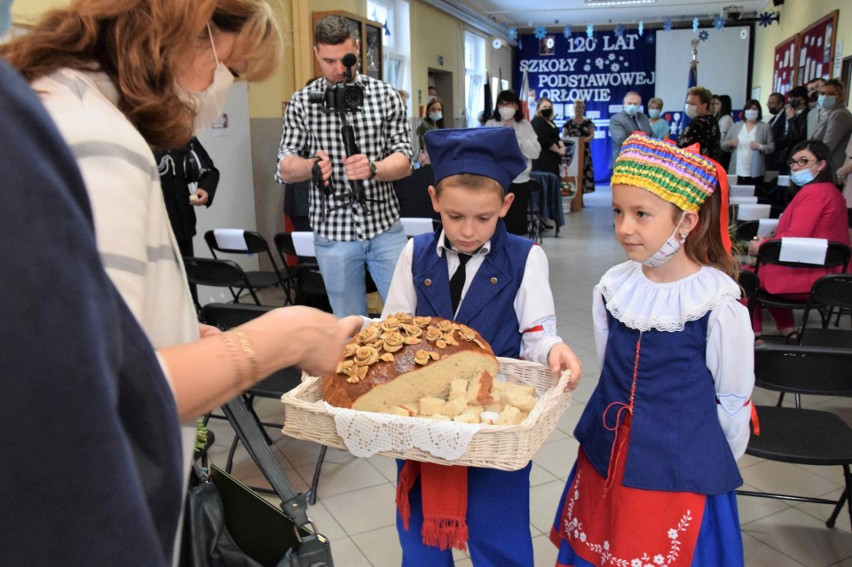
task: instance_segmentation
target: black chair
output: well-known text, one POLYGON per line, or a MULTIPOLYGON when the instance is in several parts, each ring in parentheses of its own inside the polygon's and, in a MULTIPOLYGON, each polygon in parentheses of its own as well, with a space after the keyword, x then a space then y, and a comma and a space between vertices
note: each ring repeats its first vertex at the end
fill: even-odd
POLYGON ((813 284, 805 310, 803 314, 801 328, 799 332, 800 344, 812 346, 825 346, 843 348, 852 348, 852 330, 829 329, 830 321, 836 309, 838 320, 842 313, 852 313, 852 274, 831 274, 822 277, 813 284), (810 312, 815 308, 820 316, 821 328, 817 329, 807 327, 810 312))
POLYGON ((283 232, 275 235, 273 241, 279 255, 281 262, 285 265, 295 264, 294 268, 290 268, 295 292, 295 303, 312 307, 331 313, 332 312, 324 282, 315 257, 298 256, 293 241, 292 234, 283 232))
MULTIPOLYGON (((852 463, 852 428, 839 416, 830 412, 797 407, 757 406, 756 410, 759 423, 759 435, 752 432, 746 453, 756 457, 774 461, 820 466, 842 466, 845 482, 845 490, 838 501, 803 496, 738 490, 738 494, 744 495, 834 505, 834 510, 825 525, 832 528, 845 502, 848 506, 848 511, 852 520, 852 475, 849 468, 852 463)), ((852 349, 837 349, 796 345, 763 345, 755 348, 755 370, 756 386, 775 391, 807 395, 852 397, 852 349)))
MULTIPOLYGON (((775 265, 796 268, 831 268, 840 267, 844 273, 850 257, 850 247, 843 243, 830 241, 827 248, 824 262, 820 264, 814 264, 786 261, 780 259, 782 239, 774 239, 763 242, 758 252, 754 273, 759 277, 760 267, 767 265, 775 265)), ((796 301, 770 293, 763 289, 758 289, 757 293, 752 296, 749 302, 749 312, 752 313, 759 303, 765 306, 792 310, 805 308, 808 301, 796 301)))
POLYGON ((742 241, 751 241, 757 234, 759 226, 759 221, 754 220, 750 221, 737 221, 736 227, 735 240, 739 242, 742 241))
POLYGON ((290 275, 285 266, 283 273, 279 269, 266 239, 257 232, 238 229, 214 229, 206 232, 204 238, 213 257, 219 258, 218 254, 251 255, 258 254, 266 257, 272 268, 271 270, 246 271, 246 275, 252 287, 256 290, 274 287, 279 287, 284 291, 285 297, 284 305, 290 303, 291 289, 290 275))
POLYGON ((742 296, 743 299, 749 299, 756 294, 759 289, 759 279, 752 271, 744 270, 740 270, 738 277, 738 282, 741 288, 742 296))
MULTIPOLYGON (((230 260, 189 257, 184 257, 183 261, 189 284, 228 288, 233 298, 233 303, 239 303, 242 290, 247 290, 256 305, 261 305, 260 301, 246 274, 238 264, 230 260), (238 289, 239 293, 233 290, 238 289)), ((201 310, 201 306, 196 296, 194 300, 197 312, 201 310)))
MULTIPOLYGON (((263 422, 255 411, 253 405, 254 399, 258 397, 279 400, 282 395, 301 384, 301 370, 294 367, 287 367, 276 372, 253 386, 242 394, 247 409, 259 425, 267 444, 273 444, 263 427, 273 427, 280 431, 284 424, 263 422)), ((224 331, 243 324, 275 308, 270 306, 235 304, 211 303, 204 306, 199 315, 200 322, 214 326, 224 331)), ((316 501, 317 487, 322 465, 327 448, 322 446, 310 488, 307 494, 309 502, 313 505, 316 501)), ((231 471, 239 439, 235 437, 229 450, 225 471, 231 471)), ((208 415, 208 417, 220 418, 219 416, 208 415)))

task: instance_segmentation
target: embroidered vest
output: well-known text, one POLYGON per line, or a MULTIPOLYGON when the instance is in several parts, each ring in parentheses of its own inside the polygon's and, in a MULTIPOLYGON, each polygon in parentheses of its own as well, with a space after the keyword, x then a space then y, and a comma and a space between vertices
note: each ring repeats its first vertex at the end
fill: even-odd
MULTIPOLYGON (((699 320, 686 323, 681 332, 645 331, 641 335, 631 432, 623 485, 636 488, 669 491, 685 491, 709 495, 729 492, 742 484, 742 479, 718 419, 714 380, 705 363, 709 312, 699 320)), ((601 378, 575 430, 575 434, 596 470, 603 476, 607 475, 614 432, 606 428, 614 427, 618 406, 606 409, 613 402, 628 403, 632 386, 637 343, 641 332, 623 325, 608 312, 609 332, 601 378)))
POLYGON ((491 247, 462 300, 458 314, 454 317, 450 296, 448 268, 446 258, 436 253, 440 230, 433 234, 422 234, 414 237, 414 252, 412 262, 412 274, 417 297, 417 316, 437 316, 456 320, 477 330, 491 345, 496 356, 516 358, 520 355, 521 336, 518 319, 514 309, 514 301, 522 281, 527 260, 532 244, 529 240, 507 233, 504 223, 500 220, 491 239, 491 247))

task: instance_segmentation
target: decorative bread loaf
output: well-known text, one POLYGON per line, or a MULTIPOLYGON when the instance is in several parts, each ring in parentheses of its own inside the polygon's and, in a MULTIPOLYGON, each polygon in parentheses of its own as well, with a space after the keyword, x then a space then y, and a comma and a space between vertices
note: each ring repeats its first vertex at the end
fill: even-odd
POLYGON ((494 402, 490 395, 493 378, 497 374, 498 363, 489 344, 477 333, 467 326, 438 317, 414 317, 404 314, 397 314, 363 329, 344 350, 344 359, 338 366, 337 370, 324 376, 322 386, 323 398, 331 405, 365 411, 411 415, 441 416, 452 419, 464 413, 469 404, 483 406, 494 402))

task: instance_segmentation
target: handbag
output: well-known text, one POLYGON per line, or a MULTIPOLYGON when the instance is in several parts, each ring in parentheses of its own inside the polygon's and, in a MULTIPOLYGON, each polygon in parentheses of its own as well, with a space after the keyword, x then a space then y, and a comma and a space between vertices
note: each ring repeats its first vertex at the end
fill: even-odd
POLYGON ((180 565, 188 567, 334 567, 328 540, 316 531, 306 512, 307 508, 305 495, 296 493, 265 441, 257 423, 250 414, 241 396, 221 407, 238 436, 282 502, 280 510, 250 488, 213 464, 208 474, 195 464, 186 504, 180 565))

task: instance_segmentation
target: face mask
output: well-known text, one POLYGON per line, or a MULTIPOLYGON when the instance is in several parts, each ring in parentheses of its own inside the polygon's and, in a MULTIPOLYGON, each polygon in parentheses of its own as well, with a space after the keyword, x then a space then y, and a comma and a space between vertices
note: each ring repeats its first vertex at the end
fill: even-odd
POLYGON ((624 112, 630 116, 631 116, 635 115, 638 111, 639 109, 639 105, 635 104, 625 104, 623 108, 624 108, 624 112))
POLYGON ((655 119, 659 118, 661 114, 661 110, 659 109, 650 109, 649 112, 649 117, 655 119))
POLYGON ((551 118, 553 114, 553 109, 551 108, 547 108, 549 109, 542 109, 540 113, 543 117, 547 119, 551 118))
POLYGON ((222 113, 234 78, 230 70, 218 60, 210 29, 208 24, 208 32, 213 50, 216 66, 212 83, 203 91, 197 92, 188 90, 178 86, 178 94, 185 104, 194 110, 195 114, 193 128, 196 132, 208 128, 222 113))
POLYGON ((689 232, 685 231, 680 233, 680 239, 677 238, 680 224, 685 216, 684 211, 672 234, 661 247, 659 250, 654 253, 648 258, 641 263, 648 268, 655 268, 661 266, 671 259, 681 247, 689 232))
POLYGON ((790 179, 793 183, 799 187, 802 187, 807 184, 813 181, 815 177, 811 169, 809 168, 795 171, 791 171, 790 175, 790 179))
POLYGON ((503 121, 510 121, 515 117, 516 111, 514 107, 500 107, 498 111, 503 121))
POLYGON ((441 112, 430 112, 429 115, 430 120, 434 121, 432 122, 437 122, 441 120, 443 116, 441 112))
POLYGON ((685 104, 684 109, 684 113, 691 119, 696 117, 697 115, 697 106, 695 105, 685 104))
POLYGON ((835 106, 836 102, 836 97, 832 95, 819 95, 817 101, 819 107, 825 110, 829 110, 835 106))
POLYGON ((757 120, 758 118, 758 111, 753 109, 749 109, 744 112, 744 117, 745 115, 746 120, 757 120))

